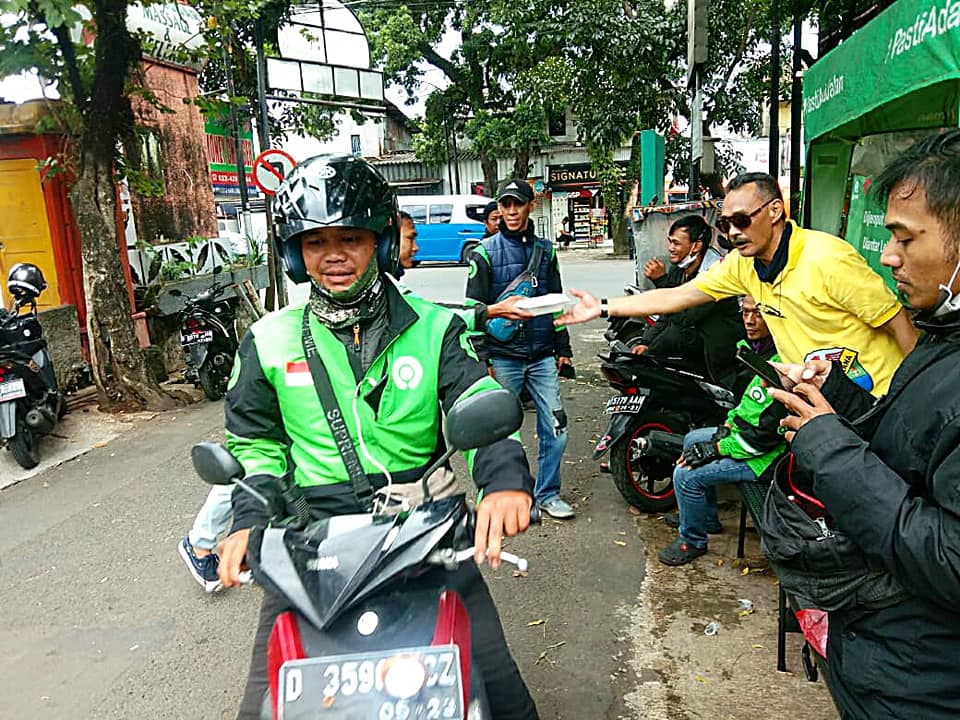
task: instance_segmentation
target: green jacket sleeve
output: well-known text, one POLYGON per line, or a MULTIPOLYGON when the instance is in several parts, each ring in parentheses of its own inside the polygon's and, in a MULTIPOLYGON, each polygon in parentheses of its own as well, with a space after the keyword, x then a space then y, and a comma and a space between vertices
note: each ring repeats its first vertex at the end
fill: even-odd
MULTIPOLYGON (((747 459, 763 455, 782 446, 784 442, 779 423, 786 415, 785 407, 774 400, 763 384, 760 378, 754 377, 744 393, 739 404, 728 415, 727 423, 731 431, 730 435, 720 440, 718 445, 721 454, 736 459, 747 459)), ((778 357, 774 356, 773 361, 779 361, 778 357)))
MULTIPOLYGON (((245 469, 245 481, 278 506, 282 506, 279 480, 287 471, 287 439, 276 393, 272 385, 265 376, 259 358, 253 333, 249 330, 241 341, 234 363, 234 368, 226 395, 225 408, 226 446, 245 469)), ((252 497, 238 488, 233 494, 234 530, 267 523, 269 512, 252 497)))

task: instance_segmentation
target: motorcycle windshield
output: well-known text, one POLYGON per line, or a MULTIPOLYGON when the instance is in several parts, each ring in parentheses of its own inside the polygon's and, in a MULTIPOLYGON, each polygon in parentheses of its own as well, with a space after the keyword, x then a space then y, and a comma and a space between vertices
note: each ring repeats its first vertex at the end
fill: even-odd
POLYGON ((323 629, 344 606, 349 597, 345 592, 347 588, 368 574, 378 556, 385 539, 394 526, 394 518, 376 518, 368 516, 367 525, 336 534, 331 533, 330 522, 341 518, 333 518, 312 524, 305 532, 272 527, 262 531, 258 544, 251 534, 251 563, 255 574, 284 595, 317 629, 323 629))
POLYGON ((351 602, 373 594, 405 570, 423 565, 426 559, 465 516, 467 509, 464 496, 459 495, 420 505, 411 513, 391 544, 385 547, 377 565, 365 580, 362 587, 357 587, 352 594, 351 602))
POLYGON ((422 563, 467 510, 462 496, 424 504, 411 511, 408 516, 340 516, 314 523, 303 531, 275 528, 261 530, 259 540, 251 535, 251 564, 259 577, 264 578, 287 598, 313 625, 322 630, 359 597, 366 596, 398 573, 422 563))

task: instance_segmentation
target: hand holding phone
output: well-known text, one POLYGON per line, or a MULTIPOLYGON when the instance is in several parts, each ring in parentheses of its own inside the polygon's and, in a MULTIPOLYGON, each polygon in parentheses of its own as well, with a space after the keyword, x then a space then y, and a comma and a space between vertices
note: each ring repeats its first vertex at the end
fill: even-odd
POLYGON ((753 373, 761 378, 770 386, 780 389, 785 389, 781 377, 774 367, 757 353, 750 349, 742 346, 738 346, 736 354, 737 360, 744 364, 753 371, 753 373))

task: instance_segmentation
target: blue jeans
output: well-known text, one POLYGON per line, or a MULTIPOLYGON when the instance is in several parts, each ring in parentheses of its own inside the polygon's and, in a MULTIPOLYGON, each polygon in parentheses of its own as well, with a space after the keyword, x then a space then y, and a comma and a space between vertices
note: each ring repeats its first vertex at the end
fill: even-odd
MULTIPOLYGON (((746 462, 725 457, 695 468, 676 467, 672 476, 678 504, 680 525, 679 532, 684 541, 695 548, 706 548, 708 540, 707 526, 719 524, 715 487, 721 484, 756 480, 756 476, 746 462)), ((717 427, 695 429, 686 434, 683 445, 685 449, 694 443, 710 440, 717 427)))
POLYGON ((513 358, 493 357, 492 362, 496 377, 502 386, 519 396, 523 387, 527 388, 536 406, 539 443, 535 497, 536 503, 543 503, 559 494, 561 486, 560 466, 567 441, 567 419, 561 401, 560 388, 555 359, 551 356, 532 362, 513 358))

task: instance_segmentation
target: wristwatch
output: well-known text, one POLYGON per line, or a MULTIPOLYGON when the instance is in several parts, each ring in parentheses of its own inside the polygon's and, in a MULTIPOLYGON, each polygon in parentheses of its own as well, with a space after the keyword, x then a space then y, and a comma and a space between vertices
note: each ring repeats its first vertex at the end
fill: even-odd
POLYGON ((604 297, 600 299, 600 318, 605 319, 609 317, 609 307, 608 298, 604 297))

